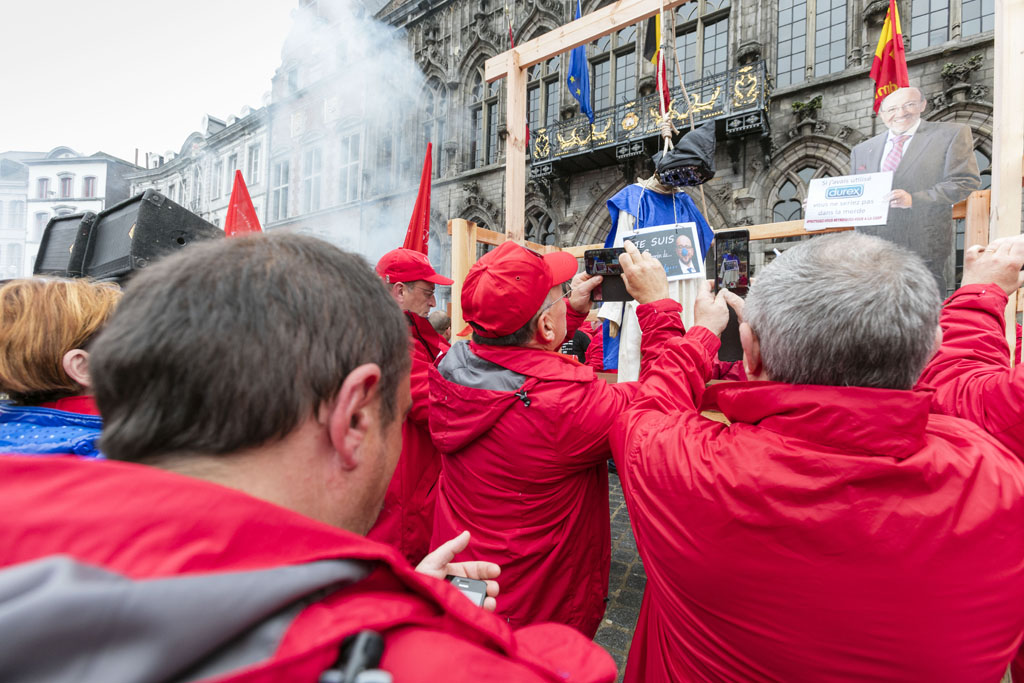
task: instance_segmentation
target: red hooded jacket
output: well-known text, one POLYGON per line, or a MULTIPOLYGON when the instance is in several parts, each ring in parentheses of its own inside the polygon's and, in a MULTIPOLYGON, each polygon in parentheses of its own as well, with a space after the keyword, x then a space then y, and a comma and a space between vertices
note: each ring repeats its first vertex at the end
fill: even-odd
POLYGON ((427 318, 405 311, 410 328, 412 362, 410 380, 412 406, 402 428, 402 452, 387 491, 381 513, 367 537, 397 547, 414 567, 431 550, 430 541, 433 522, 436 487, 441 468, 440 455, 431 441, 428 424, 429 396, 428 370, 450 346, 434 329, 427 318))
MULTIPOLYGON (((15 456, 0 458, 0 478, 19 483, 0 496, 0 568, 60 555, 119 574, 129 581, 157 580, 166 577, 200 579, 225 573, 308 564, 341 558, 367 563, 368 577, 336 590, 327 589, 296 614, 262 661, 216 678, 220 681, 267 683, 274 681, 314 681, 337 658, 340 640, 362 629, 373 628, 384 635, 383 669, 392 673, 395 683, 406 681, 613 681, 615 666, 607 653, 564 626, 550 624, 512 632, 502 620, 478 608, 447 583, 418 574, 393 549, 228 488, 148 467, 123 463, 15 456)), ((116 645, 156 637, 145 631, 116 634, 117 611, 97 590, 76 594, 74 605, 86 610, 93 601, 99 603, 85 646, 115 633, 112 646, 93 653, 97 659, 119 656, 116 645)), ((36 644, 39 657, 61 657, 74 643, 47 640, 36 644)), ((203 614, 196 614, 192 623, 185 619, 181 647, 188 640, 187 629, 203 628, 203 614)), ((64 626, 50 622, 34 625, 45 633, 67 636, 64 626)), ((5 655, 0 652, 0 671, 5 670, 5 655)))
POLYGON ((638 308, 641 324, 676 329, 676 336, 641 379, 641 390, 614 426, 610 437, 639 551, 648 579, 625 676, 627 683, 682 681, 999 681, 1024 634, 1024 534, 1019 532, 1024 508, 1024 464, 983 431, 963 420, 930 414, 929 392, 733 381, 704 388, 720 341, 704 327, 694 327, 683 337, 676 303, 666 300, 638 308), (697 407, 723 411, 731 425, 702 418, 697 407))
POLYGON ((957 290, 945 303, 940 321, 943 332, 943 345, 926 367, 920 381, 922 385, 935 389, 933 407, 936 412, 962 417, 979 425, 1015 452, 1024 454, 1024 374, 1019 367, 1010 368, 1003 316, 1008 298, 1000 287, 993 285, 968 285, 957 290))
MULTIPOLYGON (((502 566, 498 611, 514 627, 541 621, 554 621, 573 626, 589 637, 594 636, 604 612, 610 562, 610 541, 607 461, 610 455, 606 436, 612 420, 623 410, 636 390, 636 383, 610 385, 597 378, 592 369, 565 355, 533 349, 461 343, 454 345, 431 375, 431 435, 442 454, 443 466, 435 514, 434 543, 470 529, 474 540, 459 560, 490 560, 502 566)), ((570 336, 583 318, 570 309, 567 318, 570 336)))

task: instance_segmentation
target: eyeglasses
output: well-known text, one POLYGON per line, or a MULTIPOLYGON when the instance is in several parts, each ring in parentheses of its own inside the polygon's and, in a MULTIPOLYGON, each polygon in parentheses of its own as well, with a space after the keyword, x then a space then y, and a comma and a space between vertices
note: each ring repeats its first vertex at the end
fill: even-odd
POLYGON ((429 297, 435 297, 435 289, 433 288, 430 289, 419 287, 413 284, 405 283, 405 286, 411 289, 417 289, 425 294, 429 297))
POLYGON ((567 281, 561 284, 561 292, 563 297, 569 297, 572 292, 571 281, 567 281))
POLYGON ((898 111, 909 112, 913 111, 923 104, 921 101, 911 101, 899 106, 895 106, 885 107, 881 109, 881 113, 886 114, 892 114, 898 111))

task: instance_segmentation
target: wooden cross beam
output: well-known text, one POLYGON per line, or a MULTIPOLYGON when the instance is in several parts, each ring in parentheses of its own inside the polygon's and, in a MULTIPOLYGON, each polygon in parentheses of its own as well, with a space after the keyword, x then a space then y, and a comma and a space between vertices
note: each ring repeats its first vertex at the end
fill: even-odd
POLYGON ((507 76, 506 160, 505 225, 507 238, 523 244, 525 237, 526 136, 526 69, 550 58, 658 14, 663 9, 671 9, 693 0, 620 0, 487 60, 484 69, 486 82, 491 82, 507 76))

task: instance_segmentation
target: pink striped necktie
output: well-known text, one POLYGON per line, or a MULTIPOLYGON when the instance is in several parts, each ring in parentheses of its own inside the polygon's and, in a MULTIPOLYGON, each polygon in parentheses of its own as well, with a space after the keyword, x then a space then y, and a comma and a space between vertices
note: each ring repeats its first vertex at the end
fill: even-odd
POLYGON ((905 142, 910 136, 906 135, 898 135, 893 140, 893 146, 883 163, 881 169, 882 172, 891 171, 895 171, 898 167, 902 158, 903 152, 903 146, 905 142))

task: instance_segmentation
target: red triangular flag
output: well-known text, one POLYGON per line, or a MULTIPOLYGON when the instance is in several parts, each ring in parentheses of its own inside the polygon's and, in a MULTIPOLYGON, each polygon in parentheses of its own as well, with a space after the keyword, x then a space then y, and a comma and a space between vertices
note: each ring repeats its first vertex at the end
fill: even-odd
POLYGON ((430 204, 432 161, 432 144, 428 142, 418 194, 403 246, 403 248, 415 250, 427 255, 430 223, 430 204))
POLYGON ((240 170, 235 170, 235 177, 224 226, 225 233, 228 237, 241 234, 256 232, 262 232, 261 227, 244 180, 240 170))

